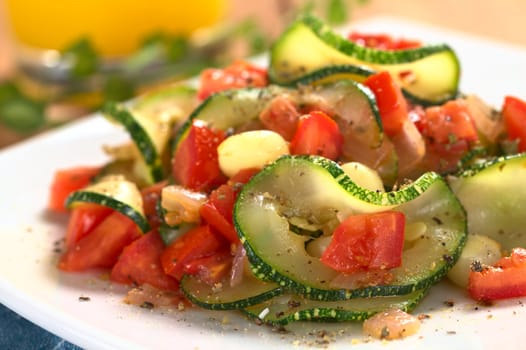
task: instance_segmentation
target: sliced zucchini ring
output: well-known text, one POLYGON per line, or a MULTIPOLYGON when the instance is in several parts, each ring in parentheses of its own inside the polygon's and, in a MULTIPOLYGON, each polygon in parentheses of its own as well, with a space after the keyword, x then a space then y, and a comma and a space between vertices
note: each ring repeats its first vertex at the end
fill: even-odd
POLYGON ((374 71, 386 70, 390 72, 402 88, 412 96, 429 104, 439 104, 457 95, 460 75, 460 64, 456 54, 447 44, 431 45, 413 49, 394 51, 381 50, 363 47, 346 39, 334 31, 321 20, 311 15, 305 15, 292 24, 276 41, 273 45, 270 53, 269 76, 271 81, 278 84, 287 84, 310 72, 326 67, 336 65, 345 65, 364 66, 374 71))
POLYGON ((526 192, 526 154, 503 157, 482 163, 462 172, 456 176, 451 176, 447 179, 452 189, 466 210, 468 217, 468 233, 473 234, 484 235, 500 243, 503 249, 509 250, 513 248, 526 246, 526 192))
POLYGON ((240 193, 234 209, 234 224, 246 251, 256 277, 266 280, 271 280, 308 298, 328 301, 372 296, 406 294, 428 287, 442 278, 458 258, 466 239, 466 216, 463 208, 443 178, 434 173, 427 173, 406 187, 394 192, 379 192, 367 190, 356 185, 335 162, 316 156, 284 156, 265 168, 248 182, 240 193), (316 224, 327 234, 331 234, 342 219, 352 214, 377 212, 386 210, 397 210, 403 212, 406 218, 406 227, 414 223, 423 227, 422 233, 415 239, 405 241, 401 266, 390 270, 394 279, 388 284, 367 286, 359 288, 343 288, 332 283, 341 274, 320 262, 319 258, 311 256, 304 247, 310 237, 296 234, 291 230, 289 220, 294 219, 316 224))
POLYGON ((186 136, 194 120, 204 121, 214 128, 226 131, 241 128, 253 128, 258 121, 260 115, 273 99, 280 95, 286 95, 298 106, 309 106, 318 105, 325 110, 330 110, 344 135, 343 156, 344 161, 356 161, 364 163, 368 166, 377 169, 385 183, 391 184, 397 179, 398 159, 392 142, 384 136, 381 120, 374 95, 367 87, 353 80, 348 79, 324 82, 319 80, 315 86, 282 87, 274 85, 264 88, 248 88, 224 91, 212 95, 199 106, 180 129, 176 138, 175 149, 186 136))
POLYGON ((135 222, 143 233, 148 232, 150 227, 144 213, 142 196, 138 188, 134 183, 127 180, 122 176, 118 175, 109 175, 102 178, 97 182, 81 190, 73 192, 66 200, 66 207, 72 208, 81 203, 92 203, 97 204, 111 208, 119 212, 128 217, 135 222))
POLYGON ((187 298, 193 303, 206 309, 219 310, 224 310, 241 309, 253 305, 258 304, 283 293, 283 289, 276 284, 271 282, 265 282, 249 276, 245 276, 239 285, 232 286, 228 283, 224 283, 219 286, 211 286, 201 281, 198 277, 190 275, 185 275, 181 282, 181 288, 187 298))
POLYGON ((184 86, 174 86, 142 96, 129 107, 116 104, 107 104, 102 110, 108 118, 121 124, 128 132, 140 152, 141 158, 136 160, 140 164, 135 164, 136 177, 145 177, 144 182, 150 184, 160 181, 165 177, 165 170, 167 166, 166 154, 169 153, 169 142, 172 137, 175 124, 185 119, 189 113, 195 106, 195 90, 184 86))
POLYGON ((383 296, 368 298, 358 298, 350 300, 334 301, 321 301, 308 299, 301 296, 287 293, 273 298, 260 304, 248 307, 243 310, 249 316, 267 324, 283 326, 292 322, 301 321, 327 321, 332 322, 355 321, 362 321, 381 311, 392 308, 396 308, 408 312, 414 309, 427 293, 427 290, 418 290, 407 295, 397 296, 383 296))

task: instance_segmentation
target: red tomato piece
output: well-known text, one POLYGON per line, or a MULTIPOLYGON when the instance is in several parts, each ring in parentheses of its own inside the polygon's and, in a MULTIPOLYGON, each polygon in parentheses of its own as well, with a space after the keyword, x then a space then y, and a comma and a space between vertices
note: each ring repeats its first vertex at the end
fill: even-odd
POLYGON ((214 204, 210 202, 207 202, 201 207, 200 212, 202 219, 216 230, 228 240, 232 243, 236 243, 240 241, 235 230, 232 222, 227 219, 232 218, 232 211, 228 216, 224 216, 214 204))
POLYGON ((48 203, 48 208, 53 211, 58 212, 66 212, 65 202, 68 196, 73 192, 81 189, 89 185, 92 180, 99 172, 101 168, 99 167, 80 166, 56 171, 53 178, 50 190, 50 195, 48 203))
POLYGON ((118 283, 139 285, 148 284, 162 290, 170 290, 177 291, 179 287, 178 281, 174 278, 165 274, 161 264, 161 255, 165 248, 165 246, 160 236, 158 231, 154 230, 144 235, 124 248, 118 259, 117 263, 113 266, 110 277, 111 280, 118 283))
POLYGON ((512 96, 506 96, 503 103, 502 112, 509 140, 518 140, 518 151, 522 152, 526 151, 526 101, 520 99, 512 96))
POLYGON ((200 76, 200 87, 198 93, 198 98, 204 99, 214 93, 225 90, 234 88, 251 87, 265 87, 268 83, 267 70, 241 60, 238 60, 223 69, 211 68, 203 70, 200 76))
POLYGON ((224 249, 213 255, 191 261, 185 267, 185 273, 186 273, 198 276, 200 280, 210 285, 214 285, 224 279, 231 270, 233 261, 233 257, 229 249, 224 249))
POLYGON ((212 191, 207 202, 201 207, 200 212, 201 217, 216 230, 220 233, 230 242, 235 244, 239 243, 239 238, 233 224, 233 210, 236 198, 243 185, 250 180, 251 177, 259 171, 259 169, 250 168, 241 170, 235 175, 225 184, 212 191))
POLYGON ((110 208, 92 203, 83 203, 76 206, 72 210, 69 219, 65 239, 65 245, 66 249, 70 249, 81 239, 89 233, 107 217, 114 211, 110 208))
POLYGON ((186 272, 185 266, 194 260, 213 255, 222 249, 229 246, 227 241, 213 231, 209 225, 202 225, 190 230, 170 244, 161 255, 161 262, 164 272, 169 275, 174 277, 179 281, 186 272))
POLYGON ((341 155, 344 140, 342 135, 336 122, 324 112, 318 111, 314 111, 301 117, 296 131, 293 138, 290 143, 290 150, 291 154, 304 154, 319 155, 330 159, 335 160, 341 155))
POLYGON ((321 257, 321 262, 339 272, 350 273, 366 270, 388 269, 400 266, 404 239, 405 217, 403 213, 394 211, 387 211, 370 214, 351 215, 337 227, 333 234, 333 238, 321 257))
POLYGON ((88 234, 76 243, 61 256, 58 266, 62 271, 84 271, 93 268, 111 268, 116 262, 119 255, 125 247, 141 235, 135 223, 128 217, 118 212, 114 211, 108 216, 88 234))
POLYGON ((144 188, 141 191, 141 197, 142 195, 144 213, 152 229, 158 228, 162 221, 159 215, 157 208, 158 203, 161 197, 162 190, 168 183, 167 181, 163 181, 144 188))
POLYGON ((301 114, 294 102, 285 96, 278 96, 272 100, 267 108, 260 114, 259 118, 264 127, 279 134, 286 140, 291 140, 296 130, 301 114))
POLYGON ((464 100, 455 100, 446 102, 443 106, 428 107, 425 111, 425 113, 416 124, 429 145, 438 150, 448 153, 454 148, 455 144, 459 144, 464 143, 467 147, 469 143, 474 142, 478 140, 478 133, 474 122, 469 112, 467 105, 464 100))
POLYGON ((224 132, 220 130, 215 130, 209 127, 200 121, 195 120, 187 133, 180 142, 176 149, 172 162, 172 167, 173 175, 177 182, 185 187, 195 191, 202 191, 207 192, 221 184, 226 182, 226 178, 220 170, 217 149, 218 145, 224 140, 226 136, 224 132))
POLYGON ((481 301, 486 301, 503 299, 526 296, 526 249, 522 248, 514 248, 509 257, 501 258, 494 266, 480 266, 476 267, 470 271, 468 286, 468 292, 473 299, 481 301))
POLYGON ((240 192, 239 191, 243 185, 247 183, 254 175, 258 173, 261 169, 257 168, 244 168, 246 169, 241 169, 238 173, 233 176, 228 180, 228 184, 233 187, 233 188, 236 192, 240 192))
POLYGON ((374 94, 376 99, 385 133, 389 136, 395 135, 401 131, 405 122, 408 120, 408 108, 406 100, 402 93, 401 89, 392 77, 390 73, 386 71, 383 71, 370 76, 364 81, 364 85, 370 88, 374 94))
POLYGON ((397 50, 417 48, 422 46, 421 42, 417 40, 402 38, 395 38, 387 34, 377 34, 367 33, 351 32, 348 37, 349 40, 354 42, 362 46, 372 48, 384 50, 397 50))
POLYGON ((229 223, 234 222, 232 217, 234 204, 236 199, 238 190, 234 190, 234 188, 228 184, 225 184, 220 186, 216 189, 210 193, 208 202, 213 205, 222 216, 226 218, 229 223))
POLYGON ((471 116, 467 105, 464 100, 454 100, 446 102, 443 106, 435 106, 426 108, 424 113, 420 115, 420 119, 415 121, 416 125, 423 137, 426 145, 426 152, 423 162, 425 169, 441 172, 448 172, 456 169, 458 163, 464 155, 479 139, 477 130, 474 122, 471 116))

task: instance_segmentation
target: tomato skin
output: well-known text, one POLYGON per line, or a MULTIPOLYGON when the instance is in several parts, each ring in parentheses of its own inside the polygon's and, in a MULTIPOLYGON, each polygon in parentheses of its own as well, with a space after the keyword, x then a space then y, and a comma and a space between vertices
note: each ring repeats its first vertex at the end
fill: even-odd
POLYGON ((119 255, 125 247, 141 235, 135 223, 128 217, 118 212, 114 211, 89 233, 70 248, 61 256, 58 266, 62 271, 84 271, 93 268, 111 268, 116 262, 119 255))
POLYGON ((259 118, 265 128, 278 133, 286 140, 290 141, 293 137, 297 127, 301 114, 294 102, 285 96, 278 96, 272 100, 267 108, 260 114, 259 118))
POLYGON ((506 96, 503 103, 502 112, 509 140, 518 140, 518 151, 522 152, 526 151, 526 101, 525 101, 513 96, 506 96))
POLYGON ((231 271, 233 259, 230 249, 224 249, 213 255, 197 259, 190 262, 185 266, 185 273, 195 275, 197 275, 201 281, 213 286, 215 284, 221 281, 231 271))
POLYGON ((198 98, 202 100, 207 98, 212 94, 221 91, 234 88, 251 87, 263 87, 268 85, 268 81, 267 70, 241 60, 237 60, 223 69, 211 68, 203 70, 200 76, 200 87, 198 91, 198 98))
POLYGON ((365 270, 383 270, 400 266, 404 239, 405 217, 403 213, 394 211, 387 211, 369 214, 351 215, 335 229, 332 240, 320 258, 321 262, 337 271, 347 273, 353 273, 365 270))
POLYGON ((232 243, 238 243, 239 239, 233 225, 234 224, 227 219, 233 216, 231 211, 230 215, 224 216, 216 206, 212 202, 207 202, 202 206, 200 210, 200 214, 204 221, 210 225, 228 240, 232 243))
POLYGON ((365 85, 371 89, 375 96, 381 117, 382 122, 385 133, 389 136, 393 136, 400 132, 404 124, 408 119, 408 108, 406 100, 402 93, 401 89, 392 77, 390 73, 386 71, 382 71, 368 77, 364 82, 365 85))
POLYGON ((118 283, 139 285, 148 284, 161 290, 168 290, 177 291, 179 288, 179 282, 174 278, 165 274, 162 268, 160 258, 165 246, 160 236, 158 231, 154 230, 147 233, 124 248, 111 272, 110 279, 118 283))
POLYGON ((194 260, 213 255, 222 249, 229 246, 227 241, 213 231, 209 225, 201 225, 190 230, 174 241, 165 249, 161 255, 161 263, 165 273, 180 280, 186 271, 186 265, 194 260))
POLYGON ((478 141, 478 136, 477 131, 473 120, 470 115, 465 101, 461 100, 454 100, 446 102, 443 106, 435 106, 426 108, 425 113, 416 124, 429 145, 430 145, 438 151, 447 152, 458 143, 463 141, 468 143, 478 141))
POLYGON ((422 46, 421 42, 417 40, 402 38, 394 38, 387 34, 372 34, 355 32, 351 32, 348 37, 349 40, 366 47, 384 50, 397 50, 410 49, 417 48, 422 46))
POLYGON ((426 152, 423 162, 425 169, 441 172, 448 172, 456 169, 458 163, 466 152, 479 140, 478 133, 473 120, 470 115, 468 107, 464 100, 453 100, 447 102, 441 106, 428 107, 415 123, 423 137, 426 145, 426 152))
POLYGON ((200 212, 202 219, 209 224, 226 238, 230 243, 239 244, 239 238, 233 224, 233 211, 235 202, 238 194, 244 184, 249 181, 251 177, 259 171, 260 169, 248 168, 241 170, 224 184, 212 191, 207 202, 201 207, 200 212))
POLYGON ((48 209, 55 212, 67 212, 68 210, 65 206, 65 202, 68 196, 73 192, 81 189, 89 185, 92 180, 100 171, 101 167, 79 166, 79 167, 57 170, 54 175, 50 190, 50 196, 48 202, 48 209))
POLYGON ((229 179, 227 183, 231 186, 233 187, 234 191, 239 192, 242 186, 248 182, 254 175, 258 173, 261 169, 257 168, 244 168, 246 169, 242 169, 236 174, 229 179))
POLYGON ((82 203, 73 208, 69 219, 65 239, 65 248, 70 249, 81 239, 88 234, 108 216, 114 211, 110 208, 92 203, 82 203))
POLYGON ((162 190, 168 183, 168 181, 162 181, 157 183, 141 189, 141 197, 142 195, 144 213, 152 229, 158 228, 161 224, 162 221, 159 215, 157 208, 158 203, 161 198, 161 194, 162 190))
POLYGON ((172 162, 172 169, 173 175, 177 182, 183 186, 195 191, 200 191, 207 192, 223 183, 227 180, 220 170, 217 147, 226 137, 225 133, 220 130, 215 130, 198 121, 194 121, 188 132, 180 142, 176 149, 172 162))
POLYGON ((301 117, 296 131, 290 143, 290 150, 291 154, 304 154, 319 155, 334 160, 338 159, 341 154, 344 140, 342 135, 336 122, 324 112, 318 111, 313 111, 301 117))
POLYGON ((484 266, 479 270, 471 270, 468 283, 468 292, 473 299, 480 301, 487 301, 526 296, 526 249, 522 248, 514 248, 509 257, 503 257, 497 263, 492 266, 484 266))

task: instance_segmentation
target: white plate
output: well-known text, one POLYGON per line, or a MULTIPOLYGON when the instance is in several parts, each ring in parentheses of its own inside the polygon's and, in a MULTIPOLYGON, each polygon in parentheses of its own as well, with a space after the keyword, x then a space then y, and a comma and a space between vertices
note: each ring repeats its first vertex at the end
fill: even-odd
MULTIPOLYGON (((113 286, 97 275, 61 274, 54 268, 57 256, 54 252, 54 243, 63 236, 65 218, 49 216, 45 211, 48 189, 54 169, 86 164, 101 164, 105 159, 101 149, 101 144, 118 143, 127 136, 99 116, 93 116, 59 130, 45 134, 0 152, 0 301, 33 322, 82 347, 93 349, 222 349, 312 348, 326 347, 342 349, 353 345, 353 349, 385 349, 385 344, 379 341, 367 342, 361 334, 359 325, 307 323, 292 325, 289 333, 284 334, 248 321, 234 312, 211 312, 199 310, 180 312, 174 310, 150 311, 122 304, 123 290, 118 286, 113 286), (81 296, 91 298, 88 302, 78 301, 81 296)), ((390 343, 390 348, 409 349, 475 349, 518 348, 523 346, 526 336, 522 329, 526 321, 526 311, 521 300, 516 299, 498 303, 492 306, 478 306, 464 296, 464 292, 444 283, 435 287, 415 312, 431 315, 429 319, 425 319, 420 333, 404 340, 390 343)), ((459 52, 463 70, 462 91, 475 92, 499 108, 505 94, 514 94, 526 98, 526 51, 520 48, 428 26, 383 17, 355 24, 358 29, 424 39, 430 42, 447 42, 459 52)))

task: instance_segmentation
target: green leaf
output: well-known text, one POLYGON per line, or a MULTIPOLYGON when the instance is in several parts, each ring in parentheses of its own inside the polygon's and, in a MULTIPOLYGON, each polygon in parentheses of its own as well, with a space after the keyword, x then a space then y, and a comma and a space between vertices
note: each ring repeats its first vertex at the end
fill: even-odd
POLYGON ((9 81, 7 81, 0 84, 0 104, 6 103, 7 102, 12 99, 17 98, 22 96, 22 95, 20 91, 13 82, 9 81))
POLYGON ((347 20, 347 11, 348 11, 345 0, 329 0, 327 11, 327 21, 332 25, 344 24, 347 20))
POLYGON ((179 36, 169 38, 166 42, 166 51, 167 59, 171 62, 177 62, 181 60, 188 53, 189 49, 189 43, 187 39, 183 37, 179 36))
POLYGON ((130 98, 134 96, 134 87, 133 83, 124 77, 117 75, 110 75, 106 80, 103 87, 103 94, 106 101, 110 101, 115 102, 123 101, 130 98))
POLYGON ((64 58, 72 61, 71 75, 76 78, 82 78, 91 75, 97 71, 99 66, 99 57, 88 38, 82 38, 66 48, 63 52, 64 58))
POLYGON ((0 122, 10 129, 20 133, 27 133, 35 131, 42 127, 45 123, 44 105, 38 102, 33 101, 23 97, 16 97, 0 104, 0 122))

